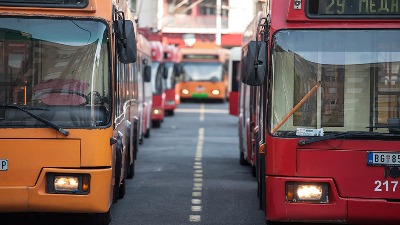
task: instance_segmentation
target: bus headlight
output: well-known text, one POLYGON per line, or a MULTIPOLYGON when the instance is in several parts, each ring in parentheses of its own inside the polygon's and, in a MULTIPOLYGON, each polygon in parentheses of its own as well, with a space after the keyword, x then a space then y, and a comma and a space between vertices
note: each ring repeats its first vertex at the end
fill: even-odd
POLYGON ((214 95, 219 95, 220 93, 220 91, 215 89, 214 90, 213 89, 211 93, 214 95))
POLYGON ((329 193, 328 184, 326 183, 297 183, 291 182, 286 184, 286 199, 291 202, 304 202, 325 203, 329 203, 329 193))
POLYGON ((73 191, 71 192, 77 191, 79 186, 79 182, 78 177, 70 176, 55 176, 54 179, 54 189, 57 191, 73 191))
POLYGON ((183 92, 181 93, 186 95, 189 94, 189 90, 185 89, 184 89, 180 92, 183 92))
POLYGON ((161 109, 153 109, 153 115, 159 115, 163 112, 162 111, 161 109))
POLYGON ((90 185, 90 175, 88 174, 64 174, 48 173, 46 176, 47 183, 46 188, 46 192, 49 193, 59 193, 70 194, 87 194, 89 193, 90 185))

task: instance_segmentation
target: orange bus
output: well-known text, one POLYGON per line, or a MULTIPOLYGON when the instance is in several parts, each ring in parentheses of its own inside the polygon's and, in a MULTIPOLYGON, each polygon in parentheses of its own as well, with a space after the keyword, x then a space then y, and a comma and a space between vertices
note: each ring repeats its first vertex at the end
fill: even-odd
POLYGON ((135 36, 136 27, 125 0, 117 2, 110 0, 49 1, 11 1, 0 1, 0 97, 0 212, 42 212, 85 213, 92 224, 105 225, 110 223, 110 206, 125 195, 125 179, 132 174, 132 154, 133 132, 137 108, 137 97, 134 83, 137 78, 137 50, 135 36))
POLYGON ((174 115, 174 111, 180 102, 179 85, 179 80, 182 74, 182 68, 179 62, 179 50, 177 47, 169 45, 170 46, 164 46, 163 50, 164 52, 164 59, 165 67, 167 74, 165 93, 166 94, 165 101, 165 111, 166 115, 170 115, 170 116, 174 115))
POLYGON ((242 82, 255 87, 251 97, 255 99, 254 104, 250 106, 255 114, 254 145, 258 156, 256 162, 259 185, 260 206, 265 212, 267 224, 286 222, 358 224, 400 224, 400 190, 398 185, 400 174, 400 84, 399 80, 400 64, 400 10, 398 1, 346 0, 266 0, 262 18, 253 30, 255 38, 244 47, 242 82))
POLYGON ((181 60, 180 58, 183 69, 183 79, 180 85, 180 100, 189 99, 211 99, 220 100, 224 102, 228 99, 228 73, 229 51, 225 49, 215 47, 217 48, 184 48, 180 49, 181 60))
POLYGON ((166 78, 166 74, 165 65, 163 61, 163 47, 160 41, 151 41, 151 45, 152 67, 152 82, 153 99, 152 97, 153 104, 151 118, 152 123, 152 127, 159 128, 161 124, 164 119, 165 111, 165 88, 166 84, 165 82, 166 78))

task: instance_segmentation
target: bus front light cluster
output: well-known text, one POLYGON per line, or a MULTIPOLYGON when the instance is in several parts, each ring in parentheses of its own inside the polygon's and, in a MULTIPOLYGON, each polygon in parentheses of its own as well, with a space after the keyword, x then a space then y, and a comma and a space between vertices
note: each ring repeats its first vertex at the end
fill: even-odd
POLYGON ((66 174, 48 173, 46 176, 46 182, 47 180, 46 188, 46 192, 48 193, 67 194, 88 194, 90 189, 90 175, 88 174, 66 174))
POLYGON ((182 92, 182 94, 188 95, 189 94, 189 90, 188 89, 184 89, 180 92, 182 92))
POLYGON ((220 91, 216 89, 214 89, 214 91, 213 89, 211 93, 214 95, 219 95, 220 93, 220 91))
POLYGON ((286 184, 286 197, 287 201, 292 202, 302 202, 323 203, 329 203, 329 185, 326 183, 304 183, 290 182, 286 184))
POLYGON ((153 115, 158 115, 162 114, 162 110, 158 108, 154 109, 153 110, 153 115))

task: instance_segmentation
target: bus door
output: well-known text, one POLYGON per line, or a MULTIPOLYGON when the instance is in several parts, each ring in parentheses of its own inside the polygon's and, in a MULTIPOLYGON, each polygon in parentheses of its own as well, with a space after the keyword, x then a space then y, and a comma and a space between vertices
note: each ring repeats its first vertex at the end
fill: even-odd
POLYGON ((238 116, 239 114, 239 105, 238 107, 239 99, 239 93, 240 71, 240 63, 241 49, 240 47, 236 47, 231 49, 231 56, 229 62, 229 89, 228 87, 229 95, 229 114, 231 115, 238 116))

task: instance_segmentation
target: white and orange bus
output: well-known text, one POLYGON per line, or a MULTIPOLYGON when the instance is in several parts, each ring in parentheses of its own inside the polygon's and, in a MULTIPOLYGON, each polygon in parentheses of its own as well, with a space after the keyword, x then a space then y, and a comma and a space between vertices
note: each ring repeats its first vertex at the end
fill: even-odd
POLYGON ((183 79, 180 85, 180 97, 182 100, 187 99, 214 99, 223 101, 226 101, 228 97, 228 73, 229 51, 225 49, 216 47, 217 48, 184 48, 180 49, 181 61, 180 59, 183 69, 183 79))
POLYGON ((134 89, 137 78, 137 50, 135 36, 136 25, 132 20, 126 1, 101 0, 57 1, 11 1, 0 1, 0 115, 0 212, 38 212, 87 213, 90 223, 98 225, 107 225, 110 221, 110 206, 125 195, 125 178, 133 175, 132 148, 135 119, 137 111, 137 90, 134 89))

